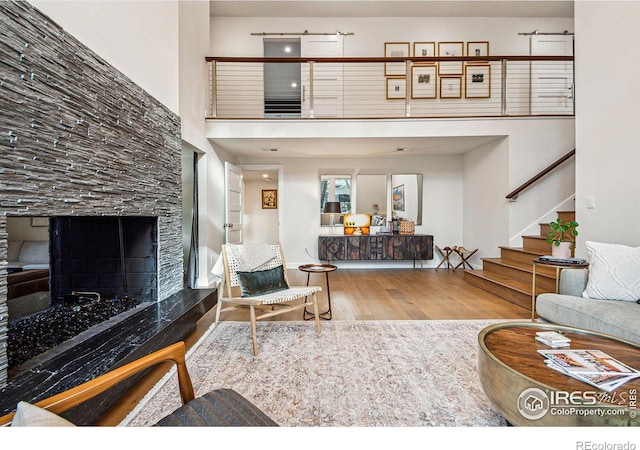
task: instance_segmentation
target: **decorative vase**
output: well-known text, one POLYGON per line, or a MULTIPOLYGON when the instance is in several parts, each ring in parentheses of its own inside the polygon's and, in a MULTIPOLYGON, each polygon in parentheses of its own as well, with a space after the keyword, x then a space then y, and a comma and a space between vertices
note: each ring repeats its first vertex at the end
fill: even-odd
POLYGON ((559 245, 552 244, 552 256, 555 258, 559 258, 566 259, 571 257, 571 242, 562 241, 559 245))

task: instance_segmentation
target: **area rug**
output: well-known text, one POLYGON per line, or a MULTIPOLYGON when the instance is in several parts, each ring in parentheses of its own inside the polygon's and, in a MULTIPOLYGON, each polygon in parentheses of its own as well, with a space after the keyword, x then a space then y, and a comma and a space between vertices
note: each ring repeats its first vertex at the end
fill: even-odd
MULTIPOLYGON (((466 321, 342 321, 322 322, 322 334, 317 334, 314 322, 263 322, 258 324, 259 356, 253 357, 249 323, 243 322, 222 322, 208 331, 188 354, 187 363, 197 397, 217 388, 232 388, 251 401, 281 426, 296 427, 360 427, 505 426, 506 422, 492 407, 481 386, 477 370, 477 337, 482 328, 498 321, 470 320, 466 321)), ((170 371, 120 425, 139 427, 151 425, 180 406, 175 370, 170 371)))

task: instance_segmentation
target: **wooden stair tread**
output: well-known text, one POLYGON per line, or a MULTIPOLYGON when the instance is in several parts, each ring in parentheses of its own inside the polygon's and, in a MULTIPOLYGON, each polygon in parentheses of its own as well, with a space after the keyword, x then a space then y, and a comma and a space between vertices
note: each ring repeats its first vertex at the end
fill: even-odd
MULTIPOLYGON (((511 259, 505 258, 495 257, 497 258, 482 258, 483 261, 488 261, 499 265, 516 269, 531 274, 531 278, 533 275, 533 263, 528 264, 511 259)), ((546 267, 538 266, 536 269, 536 275, 555 279, 555 269, 546 267)))
POLYGON ((522 238, 534 239, 545 240, 546 242, 546 236, 540 235, 526 235, 521 237, 524 237, 522 238))
MULTIPOLYGON (((482 270, 466 270, 465 275, 473 276, 487 280, 530 297, 532 288, 532 283, 524 283, 502 275, 482 270)), ((538 293, 542 293, 547 292, 543 289, 537 289, 538 293)))
POLYGON ((543 255, 543 253, 526 249, 523 247, 517 247, 499 246, 499 249, 505 249, 511 251, 523 253, 532 255, 531 256, 533 260, 534 259, 538 257, 543 255))

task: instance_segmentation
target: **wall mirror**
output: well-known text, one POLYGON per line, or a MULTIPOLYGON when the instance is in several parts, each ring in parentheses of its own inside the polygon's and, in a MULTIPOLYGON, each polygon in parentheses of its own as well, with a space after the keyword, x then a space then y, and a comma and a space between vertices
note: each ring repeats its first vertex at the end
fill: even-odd
POLYGON ((412 221, 417 225, 422 225, 423 183, 423 178, 422 174, 391 174, 391 210, 396 218, 412 221))
POLYGON ((386 224, 387 218, 387 175, 383 174, 358 174, 356 178, 355 193, 356 191, 355 214, 371 214, 371 225, 375 226, 379 225, 382 226, 386 224))
POLYGON ((320 175, 320 206, 321 226, 331 226, 332 221, 331 218, 332 214, 324 213, 324 207, 326 202, 340 202, 340 218, 335 213, 333 220, 336 225, 342 223, 342 215, 352 212, 352 203, 351 199, 352 187, 352 179, 351 175, 340 174, 338 175, 320 175))

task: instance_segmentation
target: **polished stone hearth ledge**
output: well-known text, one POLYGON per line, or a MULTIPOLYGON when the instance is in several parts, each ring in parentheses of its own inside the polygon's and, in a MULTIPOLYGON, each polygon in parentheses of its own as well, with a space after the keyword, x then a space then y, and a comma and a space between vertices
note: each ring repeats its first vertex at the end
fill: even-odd
MULTIPOLYGON (((0 391, 0 416, 12 411, 20 400, 35 402, 51 396, 90 380, 116 367, 120 366, 187 337, 195 328, 197 321, 216 304, 218 291, 210 289, 195 290, 185 289, 162 301, 153 303, 132 314, 108 328, 100 328, 75 345, 44 361, 9 382, 8 386, 0 391)), ((73 422, 80 425, 91 424, 143 375, 124 383, 63 415, 73 422)))

